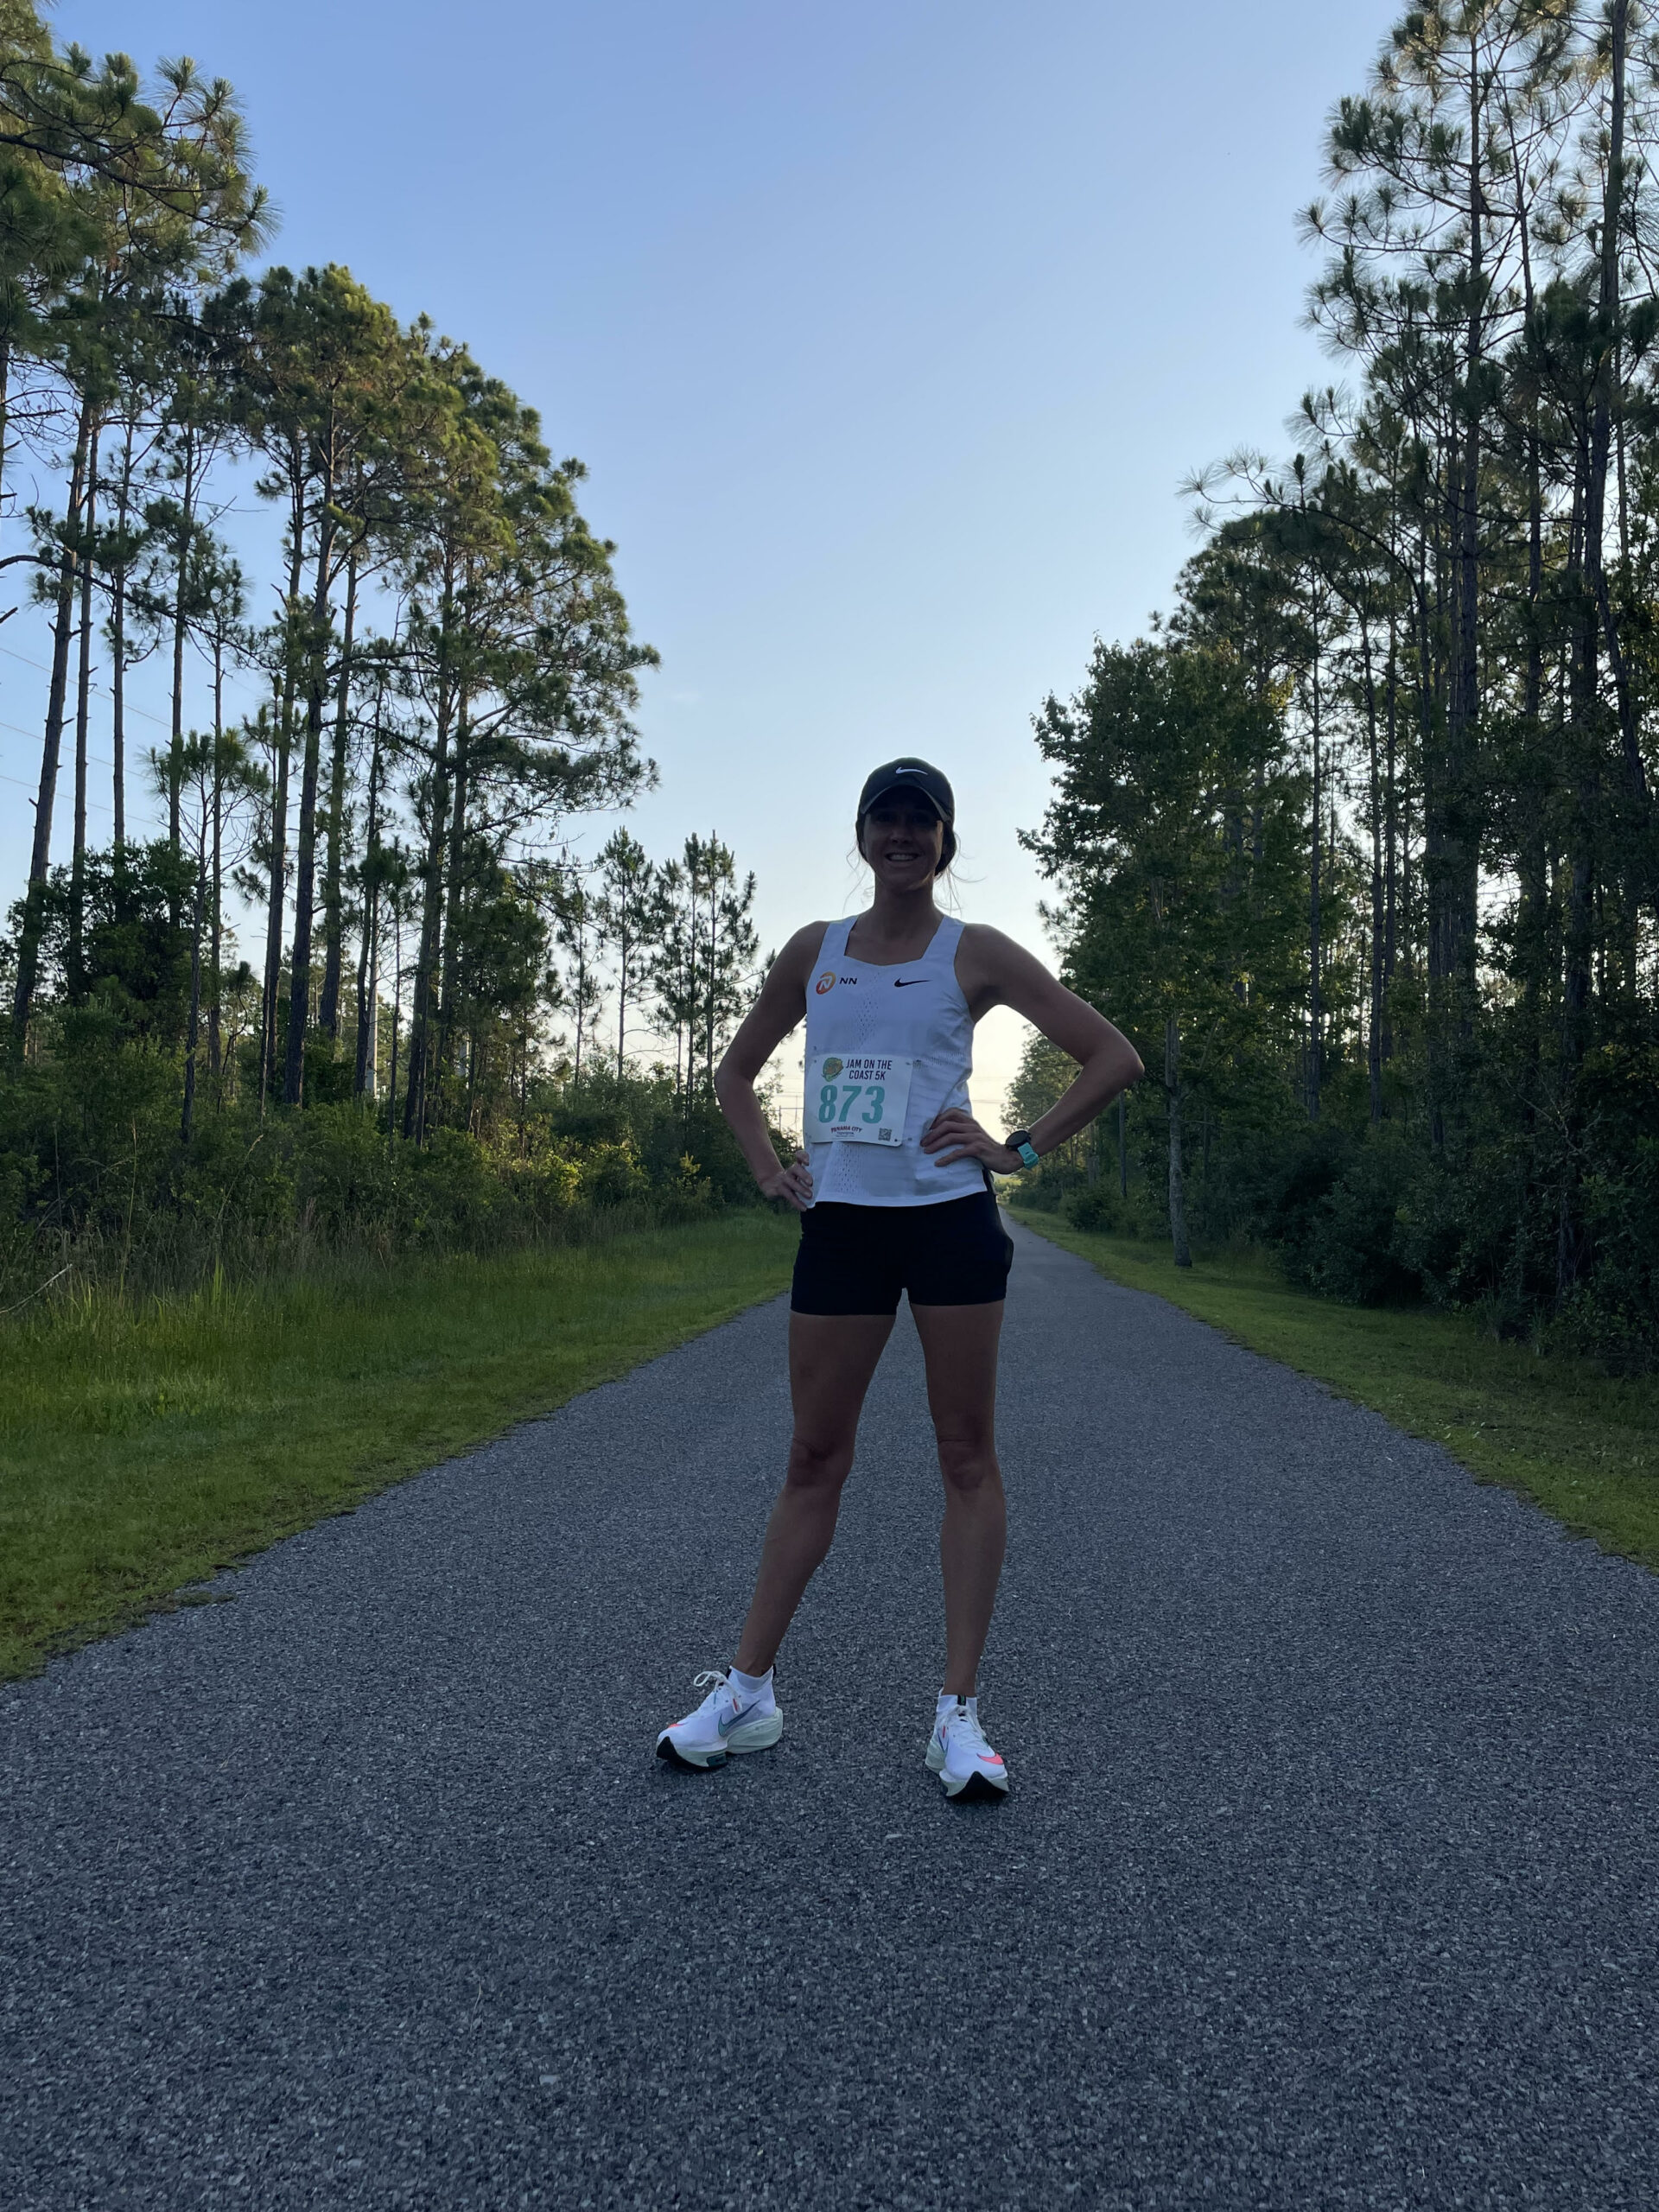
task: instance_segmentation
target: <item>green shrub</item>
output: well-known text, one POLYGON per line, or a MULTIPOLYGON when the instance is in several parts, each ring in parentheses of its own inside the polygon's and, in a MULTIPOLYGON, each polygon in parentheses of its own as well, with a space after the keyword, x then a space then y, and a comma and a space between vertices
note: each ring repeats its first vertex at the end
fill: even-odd
POLYGON ((679 1095, 667 1077, 602 1077, 581 1086, 532 1084, 518 1118, 486 1131, 439 1126, 416 1146, 349 1090, 350 1064, 325 1043, 308 1048, 306 1106, 289 1110, 199 1072, 196 1115, 188 1144, 179 1132, 181 1052, 147 1029, 133 1034, 118 1008, 103 1000, 41 1017, 30 1060, 0 1072, 0 1301, 33 1291, 56 1262, 72 1264, 73 1281, 118 1278, 131 1288, 187 1287, 223 1268, 245 1272, 301 1262, 308 1249, 492 1249, 539 1236, 584 1236, 601 1218, 684 1223, 757 1198, 753 1176, 714 1101, 679 1095))
POLYGON ((585 1152, 580 1164, 580 1188, 582 1198, 590 1205, 615 1206, 643 1199, 651 1187, 630 1135, 614 1141, 594 1144, 585 1152))
POLYGON ((1410 1185, 1411 1163, 1395 1149, 1378 1144, 1353 1147, 1345 1163, 1321 1194, 1298 1208, 1294 1232, 1282 1249, 1288 1278, 1349 1304, 1370 1306, 1407 1301, 1421 1295, 1423 1278, 1401 1255, 1399 1210, 1410 1185))
POLYGON ((1081 1230, 1109 1233, 1121 1233, 1125 1226, 1125 1210, 1115 1184, 1101 1181, 1076 1189, 1066 1203, 1065 1211, 1071 1224, 1081 1230))
POLYGON ((1029 1171, 1016 1179, 1008 1192, 1008 1202, 1016 1206, 1045 1212, 1059 1212, 1072 1192, 1084 1185, 1085 1172, 1052 1157, 1033 1171, 1029 1171))

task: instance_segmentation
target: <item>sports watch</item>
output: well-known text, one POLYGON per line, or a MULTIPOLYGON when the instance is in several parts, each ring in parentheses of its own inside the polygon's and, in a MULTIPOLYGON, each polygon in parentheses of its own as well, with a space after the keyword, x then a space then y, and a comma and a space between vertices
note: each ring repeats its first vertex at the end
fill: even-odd
POLYGON ((1026 1169, 1033 1169, 1038 1166, 1039 1156, 1032 1142, 1030 1130, 1018 1129, 1007 1135, 1004 1141, 1007 1147, 1017 1152, 1026 1169))

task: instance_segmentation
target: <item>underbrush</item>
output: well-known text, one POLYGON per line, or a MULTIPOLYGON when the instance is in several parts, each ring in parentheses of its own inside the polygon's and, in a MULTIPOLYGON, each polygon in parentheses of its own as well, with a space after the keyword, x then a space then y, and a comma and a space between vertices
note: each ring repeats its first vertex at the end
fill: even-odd
MULTIPOLYGON (((1420 1306, 1471 1316, 1494 1336, 1564 1357, 1592 1360, 1609 1376, 1648 1374, 1659 1368, 1659 1140, 1627 1128, 1622 1149, 1560 1166, 1554 1191, 1541 1185, 1536 1141, 1469 1147, 1456 1160, 1390 1125, 1358 1131, 1332 1121, 1255 1133, 1246 1144, 1208 1146, 1185 1173, 1188 1237, 1195 1255, 1254 1255, 1274 1267, 1286 1285, 1344 1305, 1381 1309, 1420 1306), (1565 1250, 1563 1221, 1573 1223, 1565 1250)), ((1090 1179, 1082 1160, 1056 1158, 1010 1190, 1010 1203, 1079 1230, 1166 1249, 1170 1241, 1166 1161, 1149 1142, 1131 1161, 1126 1192, 1116 1170, 1090 1179)))
POLYGON ((112 1047, 91 1015, 63 1025, 50 1059, 10 1070, 0 1082, 0 1313, 35 1297, 55 1304, 93 1288, 178 1295, 213 1281, 285 1280, 334 1262, 583 1243, 622 1230, 690 1224, 755 1202, 753 1179, 711 1097, 679 1091, 667 1078, 629 1076, 531 1085, 514 1117, 476 1127, 439 1125, 412 1141, 369 1101, 323 1099, 293 1111, 206 1091, 188 1141, 179 1131, 174 1056, 132 1040, 112 1047))

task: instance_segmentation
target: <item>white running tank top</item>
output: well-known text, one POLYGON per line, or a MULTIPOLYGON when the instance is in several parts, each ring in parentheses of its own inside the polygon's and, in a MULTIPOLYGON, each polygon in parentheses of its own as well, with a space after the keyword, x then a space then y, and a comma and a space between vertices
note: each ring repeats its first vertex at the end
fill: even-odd
POLYGON ((924 1128, 947 1106, 968 1107, 974 1023, 954 969, 963 925, 944 916, 921 957, 900 965, 873 965, 849 957, 846 948, 853 918, 830 924, 807 987, 805 1054, 808 1067, 825 1056, 898 1055, 913 1061, 901 1139, 896 1143, 814 1141, 815 1093, 808 1082, 803 1120, 816 1202, 834 1202, 876 1206, 912 1206, 957 1199, 988 1188, 982 1164, 968 1158, 941 1168, 919 1146, 924 1128))

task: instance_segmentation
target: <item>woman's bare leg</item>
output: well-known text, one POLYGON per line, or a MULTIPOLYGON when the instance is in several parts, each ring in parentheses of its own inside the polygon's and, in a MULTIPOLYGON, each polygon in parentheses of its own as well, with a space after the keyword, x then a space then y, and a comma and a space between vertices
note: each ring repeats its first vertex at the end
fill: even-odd
POLYGON ((841 1491, 852 1465, 858 1422, 868 1387, 894 1325, 892 1315, 830 1316, 791 1313, 790 1367, 794 1427, 785 1478, 768 1523, 754 1592, 734 1663, 744 1674, 762 1675, 769 1669, 812 1574, 829 1551, 836 1522, 841 1491))
POLYGON ((990 1624, 1006 1542, 1006 1507, 994 1436, 997 1354, 1004 1306, 998 1302, 960 1306, 926 1306, 912 1307, 925 1354, 930 1408, 935 1428, 945 1496, 941 1547, 946 1618, 946 1662, 942 1690, 962 1697, 974 1695, 977 1668, 990 1624))

